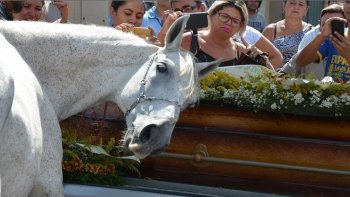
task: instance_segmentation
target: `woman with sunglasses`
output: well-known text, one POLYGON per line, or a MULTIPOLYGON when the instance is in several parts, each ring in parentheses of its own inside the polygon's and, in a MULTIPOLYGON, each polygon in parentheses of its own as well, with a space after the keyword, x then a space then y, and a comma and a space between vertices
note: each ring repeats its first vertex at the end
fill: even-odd
MULTIPOLYGON (((198 31, 197 35, 192 34, 192 32, 188 32, 183 35, 182 47, 193 52, 200 63, 201 62, 210 62, 222 58, 223 60, 220 66, 228 66, 237 65, 240 57, 241 53, 249 54, 250 57, 255 58, 257 55, 262 53, 260 50, 253 46, 247 47, 240 43, 234 41, 232 37, 237 34, 242 37, 248 22, 248 14, 246 6, 243 1, 238 1, 220 0, 214 2, 208 10, 208 28, 198 31)), ((274 69, 269 62, 268 62, 268 67, 274 69)))

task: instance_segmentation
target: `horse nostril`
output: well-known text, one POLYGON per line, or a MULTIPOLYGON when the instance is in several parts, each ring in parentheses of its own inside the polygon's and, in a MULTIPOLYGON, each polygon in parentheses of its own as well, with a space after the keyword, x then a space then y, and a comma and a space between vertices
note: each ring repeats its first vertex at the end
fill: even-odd
POLYGON ((149 125, 143 128, 143 129, 140 134, 140 137, 139 138, 142 143, 144 143, 148 141, 151 137, 151 132, 152 128, 156 128, 156 125, 154 124, 150 124, 152 125, 149 125))

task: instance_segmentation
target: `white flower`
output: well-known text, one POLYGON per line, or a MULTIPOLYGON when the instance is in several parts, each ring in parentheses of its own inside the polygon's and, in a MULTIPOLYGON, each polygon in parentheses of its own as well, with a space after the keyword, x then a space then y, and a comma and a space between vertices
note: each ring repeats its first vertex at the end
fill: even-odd
POLYGON ((271 105, 271 109, 275 110, 276 108, 277 110, 277 105, 278 104, 274 103, 271 105))
POLYGON ((297 105, 303 102, 305 99, 304 99, 302 94, 301 93, 297 93, 299 94, 293 95, 295 96, 291 99, 294 100, 294 104, 297 105))
POLYGON ((327 100, 323 100, 321 104, 320 103, 320 107, 323 107, 328 108, 332 107, 332 103, 327 100))
POLYGON ((280 104, 283 105, 284 104, 284 100, 282 99, 280 99, 280 104))

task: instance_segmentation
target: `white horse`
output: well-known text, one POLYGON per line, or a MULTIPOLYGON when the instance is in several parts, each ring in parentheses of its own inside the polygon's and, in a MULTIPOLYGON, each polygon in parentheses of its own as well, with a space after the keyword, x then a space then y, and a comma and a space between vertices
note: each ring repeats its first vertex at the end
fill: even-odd
POLYGON ((166 37, 165 48, 160 48, 149 44, 135 36, 117 31, 113 28, 78 25, 66 25, 35 22, 0 22, 0 32, 6 39, 1 36, 0 77, 0 155, 0 174, 2 182, 1 189, 3 196, 26 196, 30 194, 34 196, 62 196, 62 179, 61 162, 62 156, 61 135, 59 127, 59 121, 95 105, 108 101, 116 103, 125 114, 128 128, 124 138, 125 145, 139 158, 143 158, 151 154, 155 154, 162 150, 169 144, 172 132, 181 110, 197 102, 199 91, 198 80, 216 68, 220 62, 194 64, 192 54, 180 49, 182 33, 188 17, 181 17, 170 29, 166 37), (18 52, 13 49, 12 44, 18 52))
POLYGON ((2 197, 13 196, 27 196, 34 187, 33 194, 41 194, 44 188, 35 187, 38 175, 46 181, 45 186, 52 185, 51 187, 47 187, 47 193, 54 194, 62 194, 62 187, 57 184, 62 182, 62 173, 60 167, 59 161, 62 157, 61 139, 60 129, 57 117, 53 107, 48 98, 43 91, 37 79, 28 66, 23 60, 14 47, 7 42, 4 37, 0 33, 0 135, 0 177, 2 180, 1 191, 2 197), (52 135, 43 140, 43 131, 48 132, 47 134, 52 135), (46 150, 42 150, 43 143, 51 146, 46 150), (50 155, 42 157, 43 151, 50 155), (47 174, 44 170, 50 170, 47 174))

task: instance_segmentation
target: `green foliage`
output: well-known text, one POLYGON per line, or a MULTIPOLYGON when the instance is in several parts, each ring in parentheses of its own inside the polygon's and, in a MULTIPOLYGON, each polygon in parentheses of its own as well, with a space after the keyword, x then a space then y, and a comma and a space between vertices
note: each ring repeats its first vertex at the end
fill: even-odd
MULTIPOLYGON (((70 131, 68 132, 63 130, 62 134, 63 142, 63 160, 62 164, 63 170, 63 177, 65 182, 75 182, 88 184, 107 185, 112 185, 117 186, 123 184, 122 176, 139 176, 139 163, 134 160, 122 158, 121 157, 127 156, 124 148, 117 146, 114 138, 111 138, 105 146, 100 139, 100 145, 110 156, 102 154, 94 154, 85 147, 78 145, 78 143, 87 145, 86 142, 92 142, 92 137, 90 136, 82 138, 77 137, 76 133, 70 131)), ((87 147, 92 147, 91 143, 87 147)))
POLYGON ((256 112, 259 111, 271 111, 281 113, 289 113, 299 115, 334 117, 350 117, 350 85, 345 83, 323 82, 311 79, 312 80, 278 78, 277 76, 269 72, 263 72, 263 74, 247 76, 244 78, 235 78, 221 71, 216 71, 201 81, 201 100, 207 103, 211 103, 242 108, 256 112))

